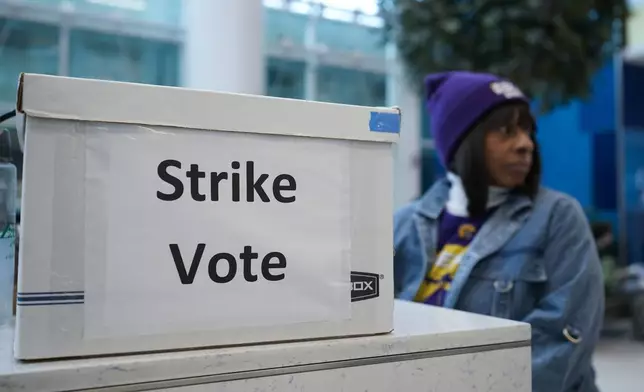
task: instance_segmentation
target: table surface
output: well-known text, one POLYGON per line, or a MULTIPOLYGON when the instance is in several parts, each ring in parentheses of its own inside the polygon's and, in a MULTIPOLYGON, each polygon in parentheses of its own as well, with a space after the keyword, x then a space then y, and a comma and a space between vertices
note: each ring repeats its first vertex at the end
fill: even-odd
POLYGON ((296 366, 430 352, 441 350, 460 349, 530 341, 530 326, 527 324, 401 301, 396 301, 394 313, 394 332, 385 335, 234 347, 90 358, 29 362, 16 361, 13 357, 13 328, 9 326, 0 328, 0 390, 72 390, 187 378, 223 375, 232 373, 284 368, 296 366))

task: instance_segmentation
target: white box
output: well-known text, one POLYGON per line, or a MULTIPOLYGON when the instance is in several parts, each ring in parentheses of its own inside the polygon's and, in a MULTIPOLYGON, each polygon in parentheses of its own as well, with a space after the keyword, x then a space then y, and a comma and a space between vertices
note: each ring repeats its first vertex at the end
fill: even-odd
POLYGON ((401 118, 397 109, 361 107, 143 85, 27 74, 21 76, 17 109, 25 114, 25 148, 15 356, 20 359, 80 356, 386 333, 392 330, 393 296, 392 187, 392 143, 397 140, 401 118))

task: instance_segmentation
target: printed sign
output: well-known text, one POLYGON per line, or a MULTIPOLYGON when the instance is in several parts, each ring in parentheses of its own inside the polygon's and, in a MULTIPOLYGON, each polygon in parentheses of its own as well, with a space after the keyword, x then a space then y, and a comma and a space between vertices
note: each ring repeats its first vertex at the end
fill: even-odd
POLYGON ((350 250, 349 147, 340 141, 224 132, 155 129, 123 125, 105 125, 102 129, 87 129, 86 136, 87 203, 85 329, 86 338, 144 335, 250 327, 347 319, 351 317, 350 284, 350 250))

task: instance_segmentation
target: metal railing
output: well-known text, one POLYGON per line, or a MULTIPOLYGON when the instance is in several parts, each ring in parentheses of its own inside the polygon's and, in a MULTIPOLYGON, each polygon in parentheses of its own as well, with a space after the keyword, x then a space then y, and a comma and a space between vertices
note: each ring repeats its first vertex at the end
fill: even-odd
POLYGON ((309 15, 313 17, 321 17, 327 19, 343 21, 350 23, 354 23, 370 27, 379 28, 383 26, 383 20, 378 15, 378 8, 375 0, 373 6, 363 7, 351 7, 351 1, 335 1, 332 3, 328 0, 264 0, 264 5, 270 8, 285 10, 295 13, 309 15), (340 7, 343 2, 346 6, 340 7))

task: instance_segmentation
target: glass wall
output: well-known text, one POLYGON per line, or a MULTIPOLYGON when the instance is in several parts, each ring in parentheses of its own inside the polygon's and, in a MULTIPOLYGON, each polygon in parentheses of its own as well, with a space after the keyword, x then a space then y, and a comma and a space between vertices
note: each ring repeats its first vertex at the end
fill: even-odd
POLYGON ((267 95, 272 96, 286 98, 303 99, 305 94, 304 90, 305 82, 305 70, 306 66, 304 62, 275 58, 269 58, 267 61, 267 95))
POLYGON ((62 8, 79 13, 91 15, 100 15, 106 17, 111 17, 121 19, 126 19, 143 23, 178 26, 181 22, 182 0, 20 0, 19 2, 30 5, 58 9, 62 8))
POLYGON ((58 74, 58 27, 23 21, 0 19, 0 102, 12 103, 15 101, 18 77, 21 72, 52 74, 58 74))
POLYGON ((381 30, 360 22, 360 13, 326 7, 322 11, 304 2, 287 2, 270 2, 265 15, 265 40, 269 54, 267 74, 267 95, 291 98, 301 98, 336 103, 371 106, 385 106, 387 101, 387 84, 386 59, 381 30), (313 72, 310 78, 305 77, 307 70, 313 72))
POLYGON ((356 105, 377 106, 384 106, 386 103, 386 76, 382 74, 378 74, 359 70, 327 66, 319 68, 317 76, 317 100, 322 101, 356 105))
POLYGON ((266 8, 264 20, 265 26, 265 40, 268 45, 278 45, 285 41, 289 42, 291 45, 304 47, 304 39, 309 21, 308 15, 298 14, 282 10, 266 8))
POLYGON ((324 20, 319 22, 316 31, 316 35, 318 42, 323 44, 327 47, 335 50, 353 53, 357 52, 384 57, 383 32, 379 29, 373 28, 357 24, 357 23, 332 20, 324 20))
POLYGON ((179 81, 180 44, 172 40, 179 26, 182 0, 158 0, 154 2, 147 0, 106 1, 102 0, 15 0, 12 4, 18 12, 13 17, 10 12, 0 19, 0 107, 13 106, 18 75, 23 72, 54 74, 164 85, 177 85, 179 81), (26 15, 35 20, 56 20, 59 25, 50 25, 23 20, 26 15))
POLYGON ((71 32, 70 45, 70 63, 69 76, 78 77, 173 86, 178 85, 179 50, 176 44, 148 40, 136 37, 129 37, 80 30, 71 32))

